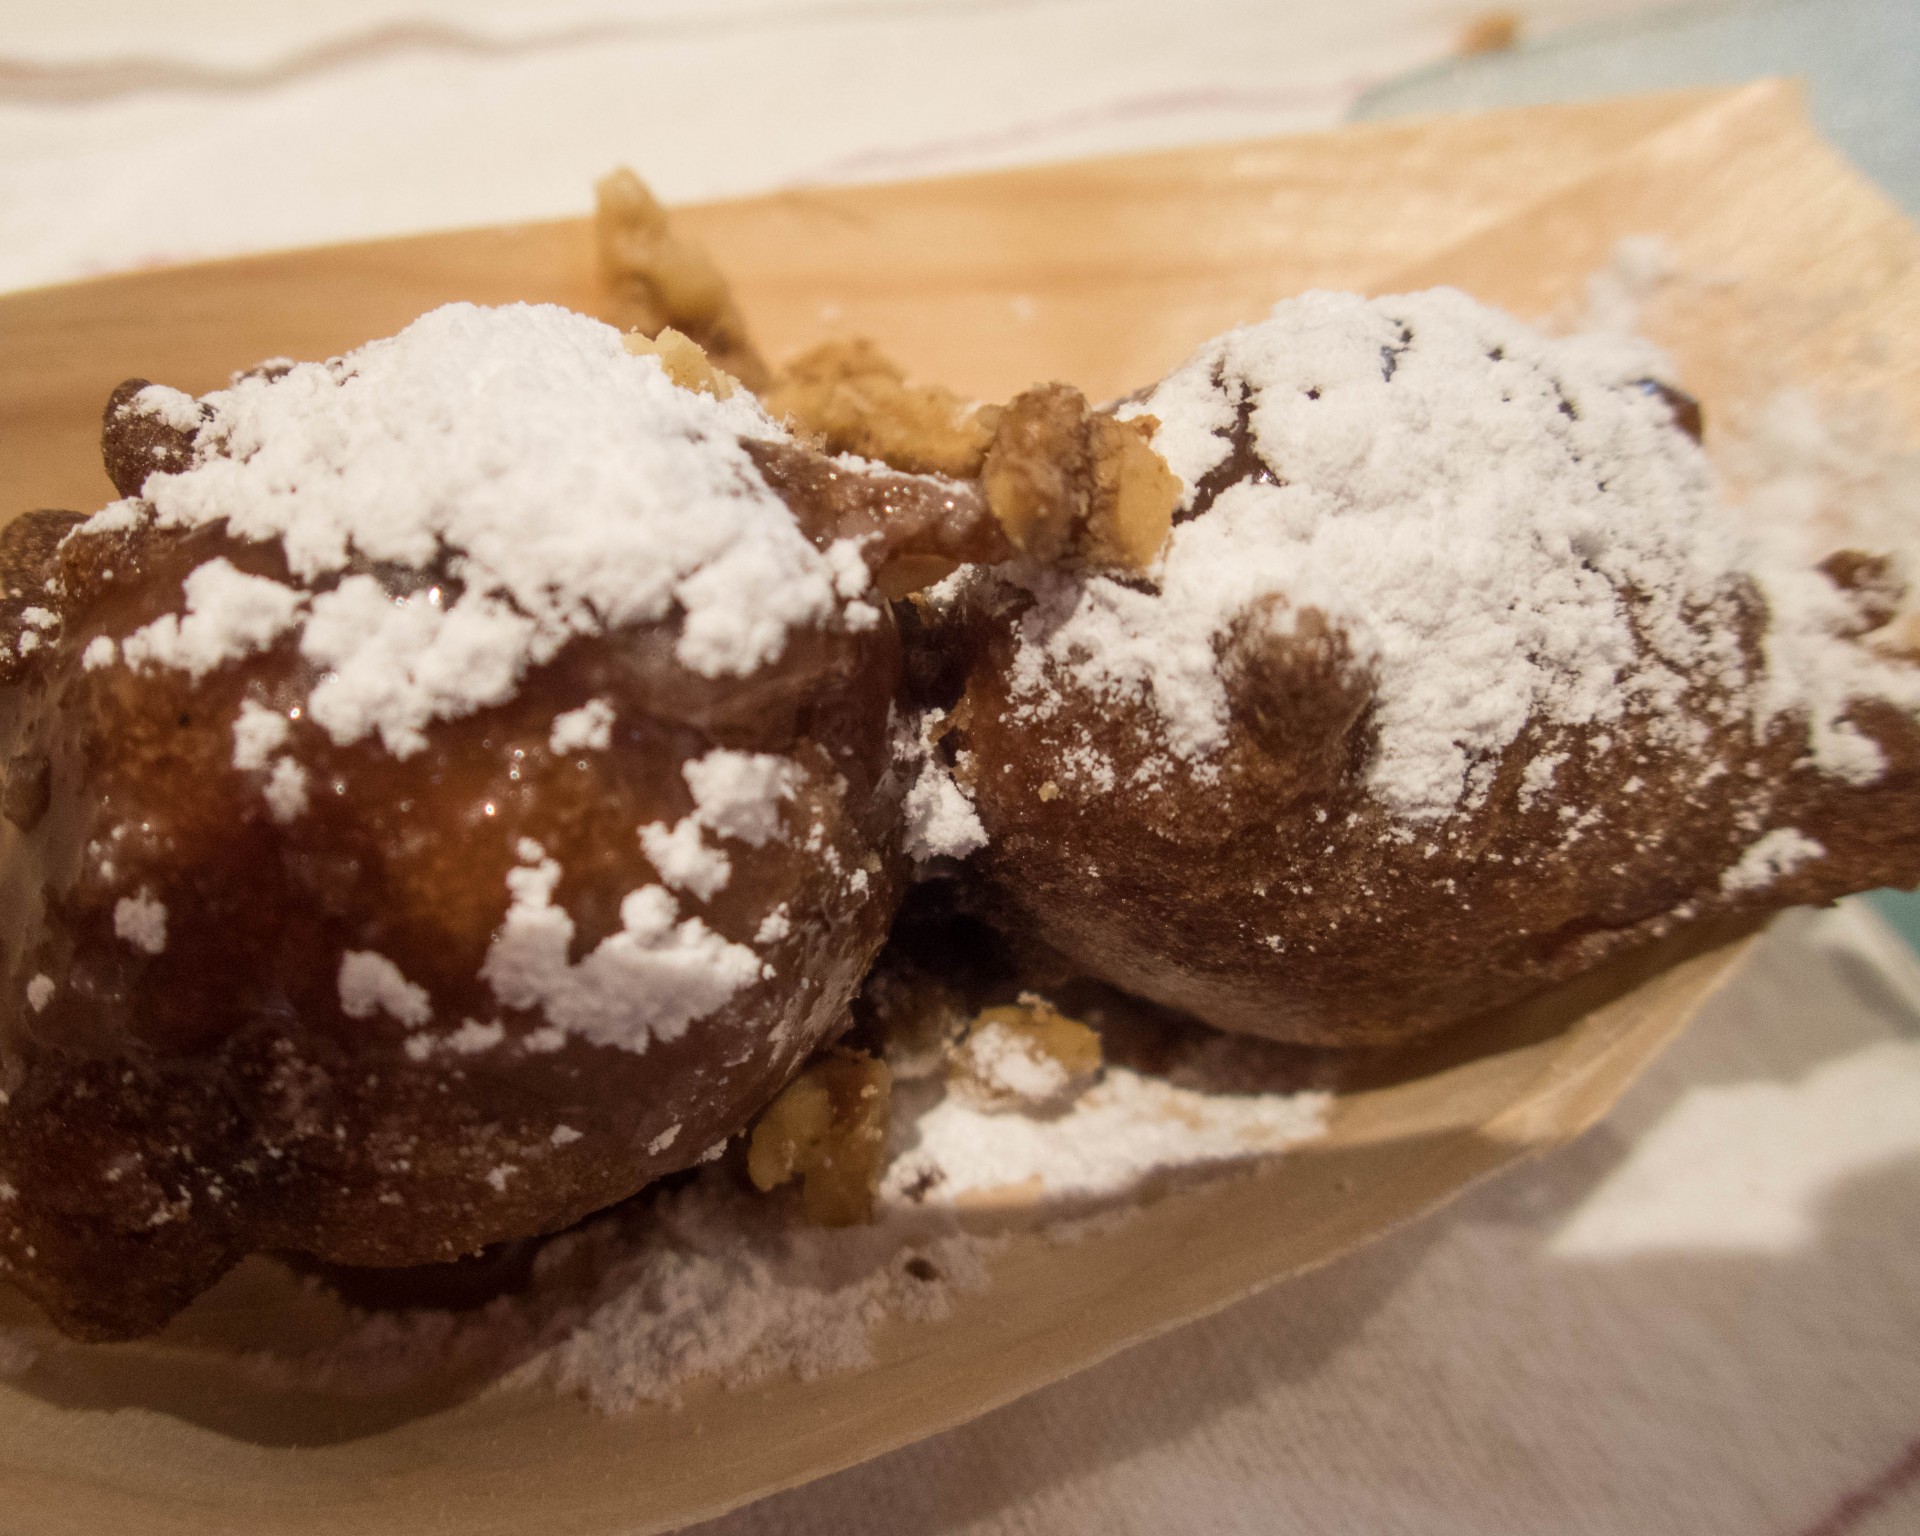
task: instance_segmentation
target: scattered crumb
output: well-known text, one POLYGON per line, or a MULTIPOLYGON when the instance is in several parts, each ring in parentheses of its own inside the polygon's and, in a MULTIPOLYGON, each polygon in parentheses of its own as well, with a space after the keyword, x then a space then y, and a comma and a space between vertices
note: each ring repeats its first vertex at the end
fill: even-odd
POLYGON ((1101 1039, 1092 1029, 1059 1013, 1044 999, 1028 993, 1018 1004, 985 1009, 951 1051, 950 1091, 963 1102, 984 1109, 1048 1108, 1059 1104, 1088 1084, 1101 1069, 1101 1039))
POLYGON ((846 1050, 836 1050, 812 1063, 766 1108, 752 1130, 747 1168, 754 1187, 766 1193, 798 1176, 802 1182, 802 1207, 808 1219, 826 1226, 847 1226, 867 1221, 884 1163, 888 1122, 890 1074, 883 1060, 846 1050))

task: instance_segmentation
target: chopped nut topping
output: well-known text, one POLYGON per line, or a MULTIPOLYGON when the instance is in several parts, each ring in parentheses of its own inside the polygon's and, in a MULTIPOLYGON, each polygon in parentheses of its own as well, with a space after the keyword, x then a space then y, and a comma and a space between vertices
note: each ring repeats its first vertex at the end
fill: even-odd
POLYGON ((984 1009, 952 1051, 950 1085, 956 1094, 986 1109, 1009 1109, 1041 1107, 1059 1104, 1085 1086, 1103 1065, 1100 1035, 1086 1026, 1061 1014, 1043 998, 1028 992, 1016 1004, 984 1009))
POLYGON ((624 347, 632 355, 651 355, 659 358, 669 379, 678 386, 723 400, 731 397, 740 386, 739 381, 713 364, 699 344, 675 329, 667 326, 654 339, 635 331, 622 337, 624 347))
POLYGON ((1014 399, 1004 411, 982 468, 981 479, 990 507, 1016 549, 1042 562, 1057 559, 1067 551, 1076 525, 1084 520, 1088 471, 1085 439, 1086 401, 1080 392, 1067 385, 1053 384, 1030 389, 1014 399))
POLYGON ((640 177, 623 167, 596 183, 595 241, 601 277, 611 300, 606 318, 621 328, 654 337, 671 325, 691 339, 724 370, 750 388, 763 387, 770 373, 749 336, 745 321, 723 275, 703 247, 672 231, 667 215, 640 177))
MULTIPOLYGON (((1005 407, 973 403, 938 385, 909 384, 902 369, 865 338, 825 343, 793 360, 762 397, 769 410, 831 453, 851 453, 883 462, 900 472, 977 479, 990 513, 1012 551, 1042 561, 1072 558, 1129 571, 1150 567, 1170 532, 1182 484, 1150 445, 1158 421, 1147 415, 1124 420, 1090 409, 1084 395, 1067 384, 1051 384, 1029 389, 1005 407)), ((901 598, 947 577, 965 558, 916 550, 904 552, 877 574, 888 598, 901 598)))
POLYGON ((1180 493, 1180 482, 1148 442, 1158 423, 1146 415, 1123 421, 1103 412, 1092 412, 1078 389, 1054 383, 1024 392, 1004 409, 980 475, 991 509, 1018 551, 1047 562, 1075 552, 1092 562, 1136 571, 1150 565, 1167 539, 1180 493))
POLYGON ((766 1193, 797 1176, 802 1180, 802 1209, 809 1220, 824 1226, 851 1226, 871 1220, 874 1194, 884 1167, 889 1118, 891 1073, 883 1061, 861 1053, 838 1049, 812 1063, 772 1101, 752 1130, 748 1156, 748 1175, 756 1188, 766 1193))
POLYGON ((769 411, 822 440, 827 451, 854 453, 908 473, 936 473, 967 479, 978 475, 999 418, 999 408, 970 401, 941 386, 908 383, 904 371, 865 338, 824 343, 791 360, 763 397, 769 411))
POLYGON ((888 601, 900 601, 937 584, 958 570, 963 562, 948 556, 932 554, 908 553, 894 557, 875 574, 875 584, 888 601))
POLYGON ((1151 565, 1170 534, 1173 514, 1180 500, 1181 483, 1150 443, 1159 423, 1153 416, 1139 416, 1124 421, 1100 413, 1090 420, 1094 487, 1086 525, 1085 553, 1092 562, 1138 571, 1151 565))

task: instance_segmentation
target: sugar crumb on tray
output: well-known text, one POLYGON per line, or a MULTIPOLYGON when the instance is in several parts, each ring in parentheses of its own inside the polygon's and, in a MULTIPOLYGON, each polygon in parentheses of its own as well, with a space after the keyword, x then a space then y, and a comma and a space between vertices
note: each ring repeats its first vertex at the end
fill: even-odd
MULTIPOLYGON (((373 1397, 461 1371, 503 1389, 559 1390, 613 1413, 645 1403, 676 1404, 696 1388, 743 1386, 777 1373, 810 1378, 872 1364, 874 1328, 887 1321, 933 1321, 949 1315, 957 1299, 990 1286, 994 1260, 1018 1232, 1043 1241, 1076 1242, 1090 1219, 1123 1222, 1175 1180, 1261 1167, 1322 1132, 1331 1099, 1325 1086, 1239 1092, 1222 1084, 1260 1082, 1262 1064, 1242 1058, 1223 1069, 1208 1041, 1172 1041, 1160 1071, 1112 1065, 1068 1100, 989 1109, 959 1085, 972 1068, 952 1059, 948 1074, 893 1079, 873 1059, 846 1052, 821 1059, 829 1076, 804 1075, 762 1118, 750 1158, 705 1169, 691 1183, 638 1200, 542 1245, 523 1284, 474 1311, 386 1310, 364 1313, 331 1344, 306 1356, 268 1351, 249 1360, 249 1370, 279 1383, 373 1397), (874 1126, 886 1134, 882 1159, 862 1171, 835 1170, 825 1147, 871 1148, 874 1126), (870 1180, 870 1219, 843 1225, 848 1192, 870 1180), (827 1173, 827 1199, 783 1188, 783 1170, 805 1177, 827 1173)), ((1069 1023, 1039 997, 982 1014, 1023 1014, 1069 1023)), ((1068 1037, 1066 1053, 1084 1067, 1088 1042, 1068 1037)), ((1257 1041, 1235 1049, 1275 1052, 1257 1041)))

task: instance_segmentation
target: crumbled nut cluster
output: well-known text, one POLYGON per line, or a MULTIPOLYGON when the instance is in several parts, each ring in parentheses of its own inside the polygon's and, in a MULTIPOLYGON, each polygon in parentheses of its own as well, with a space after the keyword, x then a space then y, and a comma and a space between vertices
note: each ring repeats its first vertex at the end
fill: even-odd
POLYGON ((939 385, 909 383, 903 370, 866 339, 825 342, 791 360, 763 397, 770 412, 821 440, 827 451, 854 453, 908 473, 937 473, 959 478, 976 478, 994 435, 1000 409, 970 401, 939 385))
POLYGON ((802 1208, 808 1220, 824 1226, 851 1226, 871 1219, 874 1195, 884 1168, 889 1120, 891 1073, 884 1062, 864 1054, 838 1048, 816 1059, 772 1101, 753 1128, 748 1149, 748 1175, 756 1188, 766 1193, 799 1176, 802 1182, 802 1208))
POLYGON ((1081 392, 1065 384, 1048 384, 1024 392, 1004 408, 980 475, 992 511, 1018 551, 1042 561, 1077 555, 1091 563, 1138 571, 1150 565, 1166 541, 1181 492, 1181 483, 1149 443, 1159 423, 1148 415, 1124 420, 1091 409, 1081 392))
POLYGON ((601 278, 609 297, 609 322, 652 338, 670 326, 690 338, 725 371, 752 389, 764 388, 770 373, 750 338, 747 327, 724 276, 703 248, 671 230, 666 214, 639 176, 622 167, 596 183, 595 243, 601 278))
MULTIPOLYGON (((725 399, 739 385, 756 392, 771 413, 830 453, 855 454, 908 474, 934 474, 978 482, 1013 551, 1041 561, 1070 558, 1132 572, 1149 568, 1167 539, 1182 484, 1150 445, 1158 423, 1146 415, 1125 420, 1091 409, 1082 393, 1062 383, 1035 387, 1004 407, 972 401, 938 384, 909 382, 904 370, 863 337, 822 343, 790 361, 776 378, 761 359, 725 278, 702 248, 673 232, 665 212, 638 176, 623 167, 598 183, 595 235, 601 274, 610 295, 610 319, 630 331, 629 350, 657 354, 675 382, 725 399)), ((941 580, 963 562, 927 553, 898 560, 880 574, 883 592, 895 600, 941 580)))
POLYGON ((979 1107, 1000 1110, 1057 1107, 1092 1081, 1102 1066, 1101 1038, 1094 1030, 1060 1013, 1044 998, 1028 992, 1015 1004, 984 1009, 950 1052, 949 1089, 979 1107))

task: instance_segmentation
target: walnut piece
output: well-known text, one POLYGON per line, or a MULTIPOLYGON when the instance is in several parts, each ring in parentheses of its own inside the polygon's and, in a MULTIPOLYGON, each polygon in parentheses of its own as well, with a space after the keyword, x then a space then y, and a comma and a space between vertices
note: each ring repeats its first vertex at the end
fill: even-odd
POLYGON ((672 231, 667 215, 643 181, 624 166, 596 183, 595 242, 601 280, 609 295, 607 319, 618 326, 653 338, 670 325, 694 341, 720 367, 751 389, 763 388, 770 373, 751 340, 743 316, 722 273, 702 246, 672 231))
POLYGON ((827 451, 854 453, 908 473, 939 473, 962 479, 977 477, 999 418, 998 408, 970 401, 939 385, 909 383, 903 370, 867 339, 824 342, 792 360, 763 396, 769 412, 820 439, 827 451))
POLYGON ((802 1209, 808 1220, 823 1226, 851 1226, 871 1220, 875 1192, 884 1166, 889 1119, 891 1074, 885 1063, 869 1055, 837 1048, 808 1065, 769 1105, 752 1130, 748 1154, 748 1174, 756 1189, 767 1193, 797 1176, 802 1180, 802 1209))
POLYGON ((626 351, 634 355, 651 355, 659 359, 669 379, 678 386, 723 400, 731 397, 740 386, 738 379, 715 366, 697 342, 675 329, 666 326, 653 338, 638 332, 628 333, 621 338, 626 351))
POLYGON ((1159 422, 1147 415, 1123 420, 1101 412, 1090 420, 1093 486, 1082 549, 1090 562, 1141 571, 1153 563, 1170 534, 1173 514, 1181 497, 1181 483, 1150 443, 1159 422))
POLYGON ((1109 413, 1091 411, 1084 396, 1070 385, 1048 384, 1023 392, 1004 409, 982 467, 981 480, 991 509, 1018 551, 1046 562, 1074 553, 1096 564, 1137 571, 1150 566, 1168 537, 1181 491, 1180 482, 1149 443, 1159 423, 1149 415, 1120 420, 1109 413))
POLYGON ((994 1110, 1048 1108, 1060 1105, 1089 1083, 1102 1066, 1101 1040, 1097 1032, 1062 1014, 1038 994, 1025 993, 1017 1004, 983 1009, 951 1052, 949 1084, 954 1094, 979 1107, 994 1110))

